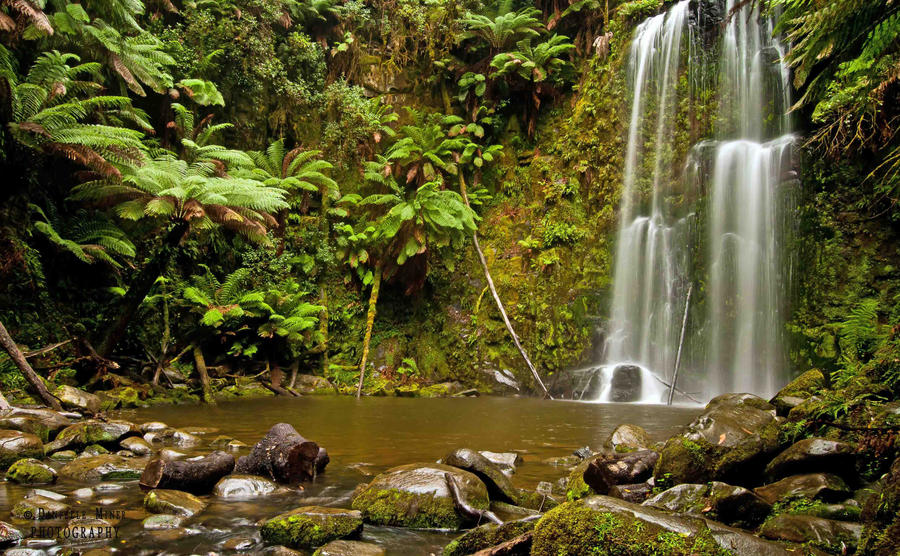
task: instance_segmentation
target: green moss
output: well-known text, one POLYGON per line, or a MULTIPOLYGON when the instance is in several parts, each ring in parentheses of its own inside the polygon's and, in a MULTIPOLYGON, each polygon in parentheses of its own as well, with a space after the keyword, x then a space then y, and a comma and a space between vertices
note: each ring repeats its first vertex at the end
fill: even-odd
POLYGON ((363 529, 363 522, 360 513, 336 508, 303 507, 277 516, 265 522, 260 531, 262 538, 268 543, 287 546, 294 548, 314 548, 336 539, 358 537, 363 529))
MULTIPOLYGON (((352 508, 361 510, 365 521, 376 525, 399 526, 417 528, 458 529, 464 525, 464 521, 457 513, 452 500, 448 497, 440 497, 430 493, 415 494, 394 489, 377 490, 372 488, 365 490, 353 499, 352 508)), ((474 507, 487 510, 489 506, 488 499, 467 501, 474 507)))
POLYGON ((568 502, 548 512, 538 523, 535 529, 531 555, 536 556, 555 556, 570 554, 632 556, 725 555, 729 553, 717 545, 707 528, 700 535, 686 536, 663 530, 649 523, 609 512, 596 512, 576 502, 568 502))
POLYGON ((583 476, 592 458, 587 458, 577 465, 569 474, 566 485, 566 497, 568 501, 574 501, 597 493, 583 481, 583 476))
POLYGON ((55 482, 57 475, 53 469, 36 459, 31 458, 27 458, 16 461, 7 471, 6 475, 7 479, 20 484, 46 484, 55 482))
POLYGON ((512 521, 499 525, 491 523, 473 529, 452 541, 444 547, 443 556, 463 556, 474 553, 486 548, 492 547, 517 537, 534 529, 537 520, 512 521))

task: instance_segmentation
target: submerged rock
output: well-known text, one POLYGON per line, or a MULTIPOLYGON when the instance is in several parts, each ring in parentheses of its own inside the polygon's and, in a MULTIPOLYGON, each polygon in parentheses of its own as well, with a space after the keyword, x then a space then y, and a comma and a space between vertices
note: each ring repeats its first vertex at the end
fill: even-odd
POLYGON ((17 543, 23 539, 23 533, 20 531, 12 525, 6 522, 0 521, 0 548, 8 547, 17 543))
POLYGON ((15 461, 25 458, 40 458, 44 456, 44 445, 38 437, 32 434, 14 430, 0 430, 0 471, 7 470, 15 461))
POLYGON ((262 477, 253 475, 230 475, 220 479, 214 488, 213 494, 218 497, 232 499, 240 499, 251 498, 269 495, 278 491, 280 487, 274 482, 262 477))
POLYGON ((100 409, 101 405, 101 401, 99 397, 95 395, 67 385, 61 385, 54 390, 54 395, 59 399, 63 407, 92 414, 97 413, 100 409))
POLYGON ((791 476, 771 484, 754 489, 755 493, 771 504, 793 498, 805 498, 810 500, 839 501, 844 499, 851 495, 852 491, 842 479, 836 475, 817 473, 791 476))
POLYGON ((471 472, 480 478, 487 488, 491 499, 514 504, 518 503, 519 493, 505 473, 497 466, 480 453, 470 449, 462 448, 453 451, 442 459, 441 463, 471 472))
POLYGON ((648 449, 652 446, 652 442, 646 430, 639 426, 630 424, 623 424, 618 426, 609 436, 605 442, 604 447, 611 451, 619 453, 648 449))
POLYGON ((862 524, 839 521, 804 515, 781 514, 765 522, 760 529, 760 535, 768 539, 808 544, 833 553, 854 552, 858 544, 863 530, 862 524))
POLYGON ((265 522, 260 531, 262 538, 267 542, 295 548, 313 548, 338 539, 358 537, 363 529, 362 512, 338 508, 314 506, 305 506, 279 515, 265 522))
POLYGON ((143 520, 142 525, 145 530, 160 530, 175 529, 181 527, 185 519, 183 516, 171 514, 156 514, 150 516, 143 520))
POLYGON ((448 473, 455 477, 460 487, 461 495, 469 505, 477 509, 487 510, 489 506, 488 491, 483 482, 474 474, 448 465, 421 463, 395 467, 378 476, 354 496, 352 503, 353 508, 361 511, 365 521, 371 524, 423 528, 460 529, 465 523, 465 519, 457 513, 444 475, 448 473))
POLYGON ((144 469, 144 462, 136 458, 126 458, 112 454, 78 458, 64 465, 59 471, 61 477, 83 482, 94 482, 114 480, 126 480, 139 479, 144 469))
POLYGON ((766 475, 773 480, 801 473, 813 473, 817 472, 838 474, 848 478, 857 477, 855 449, 851 445, 841 442, 820 438, 807 438, 796 443, 785 450, 772 460, 766 468, 766 475))
POLYGON ((744 556, 788 556, 795 553, 775 543, 761 539, 752 534, 705 519, 673 515, 650 507, 633 504, 606 496, 597 495, 563 504, 547 513, 536 525, 530 554, 534 556, 556 556, 560 554, 627 554, 631 555, 664 554, 668 556, 701 554, 712 555, 740 554, 744 556))
POLYGON ((384 556, 386 553, 384 549, 374 544, 357 541, 345 540, 337 540, 328 543, 317 550, 312 556, 384 556))
POLYGON ((766 464, 781 449, 781 442, 779 438, 780 426, 775 414, 775 408, 763 399, 749 394, 724 394, 710 401, 702 414, 689 424, 685 433, 671 437, 665 444, 654 472, 654 477, 658 485, 672 485, 682 483, 701 483, 714 480, 746 486, 754 483, 761 474, 766 464))
POLYGON ((772 505, 753 492, 744 488, 713 481, 708 484, 681 484, 656 495, 646 501, 642 504, 679 513, 706 517, 728 524, 751 529, 762 522, 771 510, 772 505))
POLYGON ((443 550, 443 556, 465 556, 510 540, 533 530, 537 521, 536 516, 528 519, 506 522, 502 524, 489 523, 475 528, 468 531, 445 546, 443 550))
POLYGON ((192 494, 182 491, 162 489, 155 489, 148 492, 144 499, 143 504, 147 511, 158 514, 171 514, 186 517, 190 517, 204 510, 206 506, 205 502, 192 494))
POLYGON ((27 497, 15 504, 11 510, 11 515, 16 518, 28 521, 37 520, 47 520, 64 518, 69 510, 69 506, 62 502, 46 497, 37 495, 27 497))
POLYGON ((22 484, 46 484, 55 483, 57 476, 57 472, 49 466, 36 459, 31 458, 27 458, 16 461, 7 471, 6 476, 7 480, 22 484))

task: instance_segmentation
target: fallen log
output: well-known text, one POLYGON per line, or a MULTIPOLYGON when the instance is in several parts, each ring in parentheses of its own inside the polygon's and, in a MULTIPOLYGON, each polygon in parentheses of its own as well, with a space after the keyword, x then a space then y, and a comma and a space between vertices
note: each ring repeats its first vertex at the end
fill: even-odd
POLYGON ((305 439, 288 423, 278 423, 255 445, 250 454, 239 458, 235 467, 235 473, 264 476, 283 484, 289 484, 314 479, 319 472, 323 471, 328 462, 327 451, 320 458, 320 448, 317 443, 305 439))
POLYGON ((450 473, 443 473, 456 510, 465 518, 479 525, 484 520, 499 524, 504 523, 494 513, 488 510, 482 510, 475 508, 470 505, 463 499, 460 488, 454 476, 450 473))
POLYGON ((195 494, 209 494, 217 482, 223 477, 231 473, 235 467, 235 460, 232 455, 222 451, 215 451, 199 460, 180 460, 164 459, 158 456, 151 460, 145 468, 139 482, 140 487, 144 489, 170 489, 188 492, 195 494))

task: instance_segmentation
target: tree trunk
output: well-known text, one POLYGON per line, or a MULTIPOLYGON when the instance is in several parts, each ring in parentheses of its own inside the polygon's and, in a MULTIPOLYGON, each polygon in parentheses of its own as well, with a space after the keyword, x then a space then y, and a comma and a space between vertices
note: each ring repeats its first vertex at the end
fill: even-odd
POLYGON ((362 357, 360 367, 360 374, 356 396, 358 400, 361 396, 361 392, 363 385, 365 373, 365 368, 367 361, 374 321, 376 314, 376 306, 379 293, 382 276, 382 268, 380 262, 375 268, 373 285, 370 294, 367 316, 362 357))
POLYGON ((142 488, 149 489, 172 489, 184 491, 196 494, 209 494, 217 482, 223 477, 231 473, 235 466, 235 460, 232 455, 222 451, 215 451, 200 459, 196 460, 165 460, 157 456, 148 463, 144 470, 139 483, 142 488))
POLYGON ((267 387, 277 395, 292 397, 296 397, 297 394, 284 388, 282 384, 284 378, 284 374, 280 367, 276 364, 271 364, 267 360, 267 367, 269 370, 270 383, 267 387))
POLYGON ((57 411, 63 411, 59 401, 50 393, 41 379, 26 360, 24 355, 15 343, 10 335, 4 325, 0 321, 0 344, 9 355, 10 357, 43 402, 51 408, 57 411))
POLYGON ((165 270, 174 252, 175 247, 179 245, 189 228, 189 224, 184 221, 178 221, 172 228, 165 237, 161 246, 151 259, 132 282, 121 303, 121 309, 118 316, 107 331, 99 347, 98 352, 101 357, 108 358, 124 335, 125 331, 145 298, 152 288, 156 280, 165 270))
MULTIPOLYGON (((516 346, 538 385, 541 387, 546 397, 553 399, 540 377, 537 371, 523 347, 508 317, 502 302, 496 289, 489 270, 486 260, 480 246, 476 230, 473 234, 473 242, 489 288, 506 327, 516 346)), ((466 184, 461 171, 458 173, 461 193, 466 205, 470 206, 468 201, 466 184)))
POLYGON ((215 403, 213 398, 207 369, 201 347, 197 344, 193 344, 193 353, 195 366, 201 382, 203 401, 208 404, 215 403))
POLYGON ((240 474, 253 474, 268 477, 280 483, 294 483, 315 478, 317 474, 323 470, 328 458, 327 453, 315 443, 304 438, 288 423, 278 423, 255 445, 249 454, 238 459, 234 472, 240 474))
POLYGON ((171 334, 170 327, 169 308, 167 299, 164 295, 162 299, 163 305, 163 337, 161 343, 161 352, 158 360, 157 365, 152 381, 153 386, 158 385, 160 377, 168 350, 171 334))

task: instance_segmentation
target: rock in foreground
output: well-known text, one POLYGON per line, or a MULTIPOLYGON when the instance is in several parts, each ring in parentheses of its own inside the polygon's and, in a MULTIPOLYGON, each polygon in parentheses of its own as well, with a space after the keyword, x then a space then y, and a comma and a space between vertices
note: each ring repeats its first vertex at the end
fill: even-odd
POLYGON ((305 506, 280 515, 266 521, 261 528, 261 536, 266 542, 296 548, 313 548, 338 539, 359 537, 363 527, 362 515, 360 511, 329 507, 305 506))

